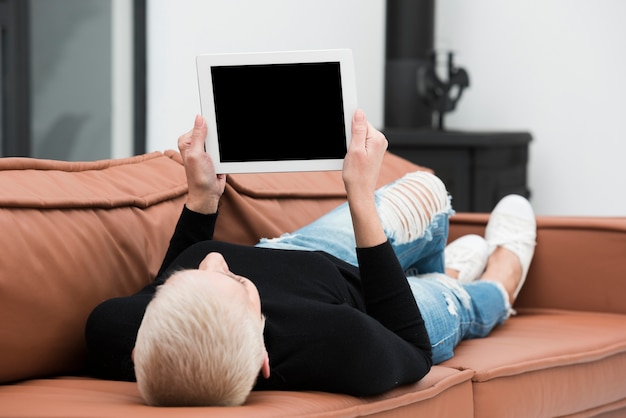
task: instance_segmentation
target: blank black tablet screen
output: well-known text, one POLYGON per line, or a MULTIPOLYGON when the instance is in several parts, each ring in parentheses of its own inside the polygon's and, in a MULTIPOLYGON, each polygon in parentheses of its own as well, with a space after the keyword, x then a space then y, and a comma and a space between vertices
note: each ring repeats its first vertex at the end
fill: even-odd
POLYGON ((225 66, 211 67, 219 149, 222 162, 328 159, 344 158, 346 151, 345 123, 342 96, 340 62, 225 66))

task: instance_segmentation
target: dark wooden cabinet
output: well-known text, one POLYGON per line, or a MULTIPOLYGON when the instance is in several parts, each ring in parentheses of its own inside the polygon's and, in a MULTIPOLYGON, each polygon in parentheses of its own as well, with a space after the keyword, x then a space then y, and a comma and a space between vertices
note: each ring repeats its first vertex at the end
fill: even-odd
POLYGON ((518 194, 530 198, 530 192, 527 185, 528 148, 533 136, 525 132, 472 132, 420 129, 388 128, 383 130, 389 142, 390 151, 415 163, 433 169, 446 185, 451 195, 454 209, 458 212, 490 212, 500 199, 507 194, 518 194))

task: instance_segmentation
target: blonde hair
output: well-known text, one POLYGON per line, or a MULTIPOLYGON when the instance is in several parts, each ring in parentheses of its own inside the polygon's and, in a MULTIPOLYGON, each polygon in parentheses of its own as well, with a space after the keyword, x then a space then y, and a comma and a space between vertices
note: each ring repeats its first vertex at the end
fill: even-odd
POLYGON ((160 406, 231 406, 244 404, 258 376, 264 357, 263 327, 260 319, 245 307, 230 303, 214 293, 204 280, 182 272, 177 273, 161 286, 147 308, 137 336, 134 354, 135 370, 139 391, 149 405, 160 406))

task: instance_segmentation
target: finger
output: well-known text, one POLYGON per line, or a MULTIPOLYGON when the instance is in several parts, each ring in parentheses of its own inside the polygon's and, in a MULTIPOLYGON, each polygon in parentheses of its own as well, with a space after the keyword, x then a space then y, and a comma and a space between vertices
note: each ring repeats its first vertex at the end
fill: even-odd
POLYGON ((204 151, 204 141, 207 135, 207 131, 206 124, 204 118, 200 115, 196 115, 194 122, 194 127, 190 130, 184 134, 179 137, 178 142, 178 147, 181 154, 184 154, 193 147, 197 148, 202 147, 200 151, 204 151))
POLYGON ((194 129, 192 129, 182 135, 178 138, 177 144, 180 152, 183 153, 189 146, 191 137, 193 130, 194 129))
POLYGON ((388 146, 388 142, 384 134, 374 127, 368 122, 367 125, 368 127, 366 139, 367 143, 367 149, 374 147, 379 150, 385 151, 388 146))

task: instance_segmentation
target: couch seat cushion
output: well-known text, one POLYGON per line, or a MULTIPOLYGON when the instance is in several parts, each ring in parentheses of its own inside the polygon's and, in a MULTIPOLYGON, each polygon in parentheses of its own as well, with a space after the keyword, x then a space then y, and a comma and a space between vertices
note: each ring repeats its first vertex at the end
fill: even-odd
POLYGON ((472 370, 476 372, 473 378, 475 408, 474 412, 477 417, 545 417, 566 416, 613 404, 616 409, 626 403, 626 315, 576 311, 525 309, 491 334, 488 338, 465 341, 457 347, 453 358, 442 364, 448 367, 472 370))
POLYGON ((415 384, 399 388, 377 397, 361 399, 345 395, 315 392, 283 392, 277 391, 253 392, 245 405, 241 407, 158 408, 146 406, 140 396, 135 383, 105 381, 88 378, 72 377, 33 380, 11 385, 0 386, 0 417, 57 417, 61 418, 116 417, 152 418, 180 416, 191 417, 251 417, 255 418, 272 417, 325 417, 384 416, 390 412, 395 416, 453 416, 457 418, 472 417, 472 402, 471 371, 460 371, 436 365, 426 377, 415 384))

